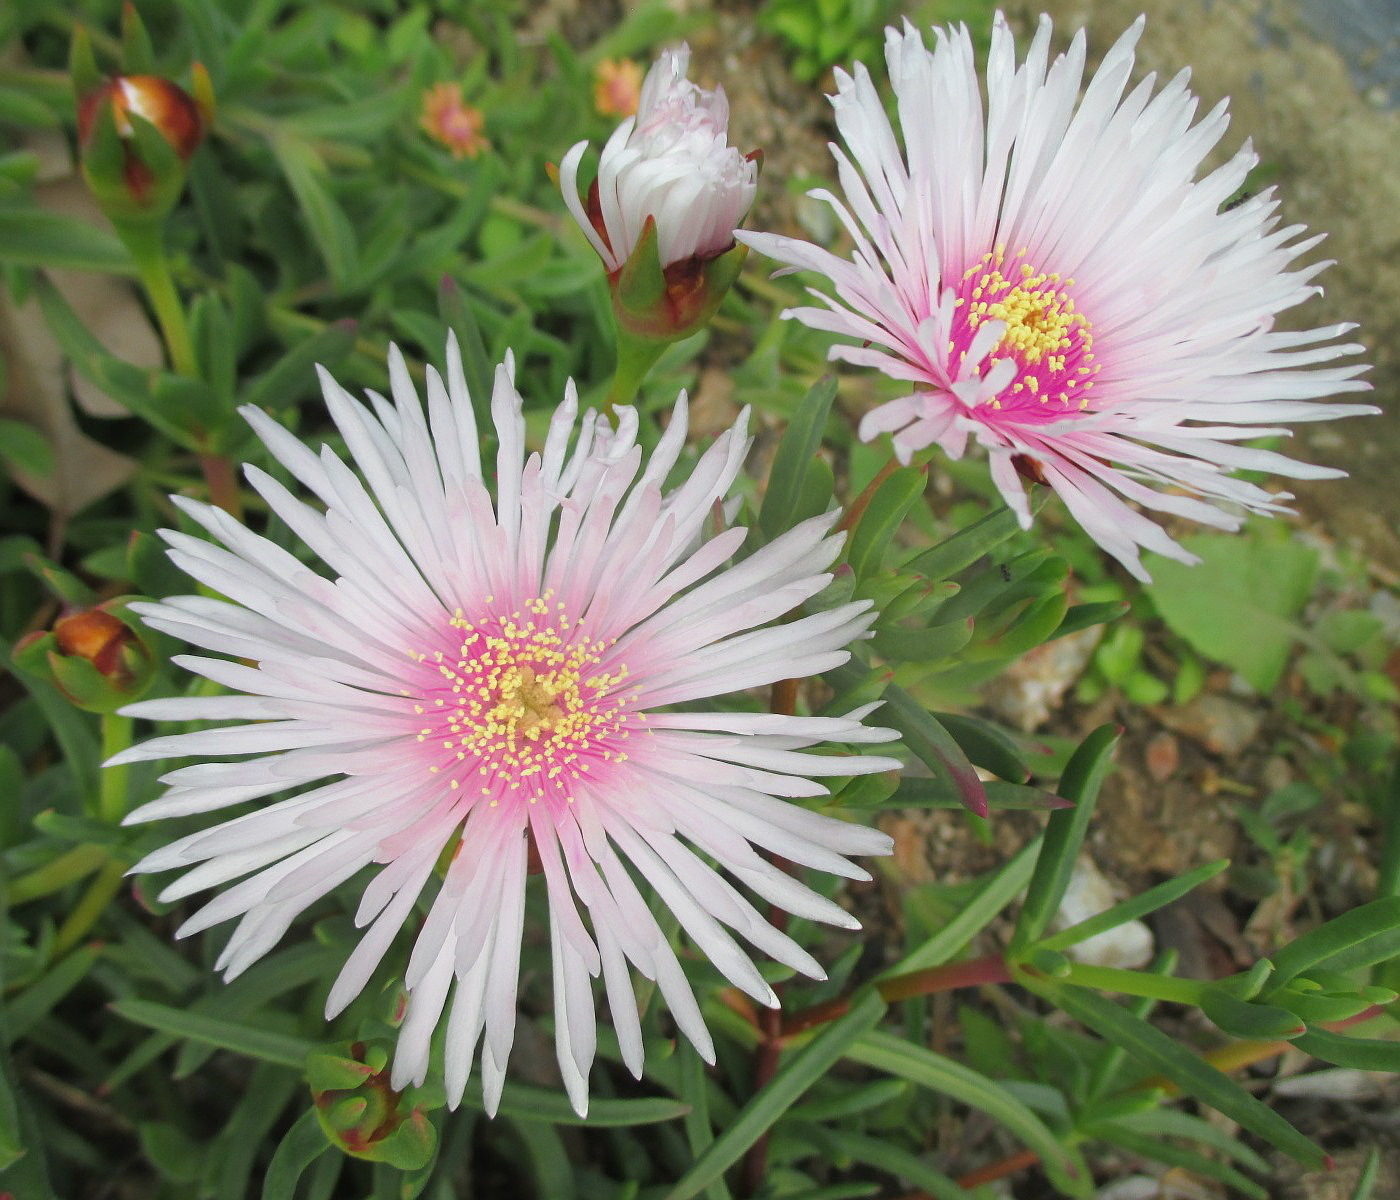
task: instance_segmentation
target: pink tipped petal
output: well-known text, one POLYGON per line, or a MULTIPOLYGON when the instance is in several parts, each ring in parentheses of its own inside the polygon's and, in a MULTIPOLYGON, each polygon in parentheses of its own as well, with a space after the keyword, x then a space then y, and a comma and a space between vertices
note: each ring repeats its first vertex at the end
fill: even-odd
POLYGON ((777 1000, 741 941, 815 978, 821 964, 766 920, 739 888, 806 918, 854 927, 841 906, 771 865, 760 850, 852 878, 867 877, 847 856, 891 852, 884 833, 816 814, 789 800, 826 794, 814 777, 896 770, 895 758, 847 751, 896 736, 864 723, 874 705, 835 718, 722 711, 713 701, 731 691, 838 665, 874 620, 867 601, 774 623, 824 589, 841 544, 831 513, 804 522, 732 566, 747 531, 716 527, 747 452, 746 414, 706 449, 680 483, 664 490, 685 449, 688 413, 682 396, 654 453, 643 454, 638 413, 620 408, 617 427, 579 407, 571 384, 538 453, 530 453, 512 359, 497 369, 490 405, 497 449, 492 490, 483 483, 474 417, 455 343, 449 343, 445 374, 430 372, 422 399, 401 356, 390 353, 390 396, 358 400, 323 374, 324 397, 358 471, 324 449, 317 454, 260 412, 247 411, 251 425, 313 501, 250 467, 251 482, 326 568, 320 573, 214 508, 176 500, 219 544, 169 531, 170 557, 222 598, 189 595, 137 606, 145 622, 214 652, 174 661, 231 694, 141 701, 127 712, 146 721, 226 721, 222 727, 160 735, 114 757, 115 764, 175 756, 220 756, 169 771, 166 794, 130 815, 132 822, 187 816, 252 802, 253 809, 152 851, 136 869, 184 871, 161 895, 171 901, 218 889, 179 929, 182 936, 237 920, 219 965, 231 977, 266 955, 304 910, 358 876, 360 938, 325 997, 328 1017, 344 1010, 401 948, 408 1001, 390 1077, 397 1089, 441 1072, 451 1104, 458 1104, 478 1063, 485 1110, 496 1111, 513 1045, 528 869, 537 864, 549 914, 557 1056, 571 1105, 584 1115, 596 1045, 594 980, 601 978, 626 1068, 640 1076, 644 1055, 632 975, 654 980, 678 1027, 708 1062, 715 1054, 690 982, 631 874, 650 883, 720 972, 763 1005, 777 1000), (665 711, 682 699, 707 711, 665 711), (432 1049, 447 1022, 442 1063, 432 1049))
POLYGON ((1271 514, 1285 498, 1228 479, 1222 471, 1248 469, 1321 479, 1330 473, 1227 443, 1264 434, 1280 422, 1325 420, 1377 411, 1369 405, 1320 403, 1321 398, 1365 389, 1359 365, 1320 366, 1361 352, 1340 324, 1302 333, 1274 331, 1277 315, 1318 293, 1311 280, 1327 262, 1296 263, 1319 242, 1299 225, 1280 227, 1270 193, 1231 203, 1257 158, 1249 146, 1212 172, 1202 170, 1229 122, 1224 102, 1199 119, 1184 71, 1157 91, 1152 77, 1130 87, 1141 18, 1118 39, 1080 95, 1087 53, 1083 34, 1051 62, 1049 19, 1042 18, 1025 59, 1018 65, 1011 31, 998 15, 986 68, 986 112, 967 28, 936 30, 932 50, 911 25, 887 31, 885 51, 900 125, 897 134, 863 64, 836 74, 835 116, 845 149, 833 147, 843 199, 820 188, 810 194, 830 206, 854 243, 848 259, 789 237, 741 233, 738 238, 783 265, 827 276, 814 304, 782 314, 862 344, 833 346, 830 357, 875 369, 912 386, 912 392, 865 415, 859 432, 866 441, 888 432, 900 461, 935 443, 956 459, 971 437, 990 453, 994 483, 1025 526, 1031 518, 1017 473, 1048 479, 1089 534, 1140 578, 1143 548, 1181 557, 1180 548, 1124 500, 1219 526, 1234 519, 1210 514, 1219 502, 1271 514), (1161 496, 1170 490, 1197 498, 1191 506, 1161 496), (1083 430, 1093 430, 1096 448, 1086 453, 1083 430))
POLYGON ((663 52, 643 82, 637 115, 622 122, 602 149, 597 175, 598 217, 607 236, 601 236, 580 199, 578 168, 587 143, 574 145, 560 164, 560 183, 566 206, 610 271, 618 271, 634 251, 649 219, 654 220, 661 267, 692 258, 712 259, 731 247, 737 227, 752 204, 756 192, 758 164, 727 143, 728 106, 721 88, 708 92, 686 78, 691 51, 684 45, 663 52))

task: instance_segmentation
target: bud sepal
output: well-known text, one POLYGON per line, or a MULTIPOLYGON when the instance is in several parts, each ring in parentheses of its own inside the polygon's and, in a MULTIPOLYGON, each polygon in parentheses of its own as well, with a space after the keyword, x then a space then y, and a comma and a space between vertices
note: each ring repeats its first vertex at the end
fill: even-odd
POLYGON ((385 1043, 359 1041, 333 1046, 309 1055, 306 1073, 319 1123, 328 1140, 348 1155, 369 1161, 383 1162, 401 1171, 416 1171, 430 1163, 436 1147, 436 1131, 426 1115, 428 1097, 412 1096, 419 1089, 395 1090, 389 1084, 389 1050, 385 1043))
POLYGON ((14 663, 23 670, 49 681, 79 709, 106 715, 141 697, 150 687, 157 672, 157 657, 125 606, 130 597, 120 597, 93 607, 63 614, 49 631, 37 632, 21 640, 13 649, 14 663))

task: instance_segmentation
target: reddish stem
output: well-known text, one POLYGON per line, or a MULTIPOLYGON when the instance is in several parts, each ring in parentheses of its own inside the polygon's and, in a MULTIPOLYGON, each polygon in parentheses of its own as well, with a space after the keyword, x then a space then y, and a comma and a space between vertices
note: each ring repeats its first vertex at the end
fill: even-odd
POLYGON ((199 463, 208 489, 210 502, 239 520, 242 516, 242 498, 233 461, 224 454, 199 454, 199 463))
POLYGON ((1000 1161, 970 1172, 958 1178, 957 1184, 965 1190, 971 1190, 986 1183, 993 1182, 1016 1172, 1036 1165, 1041 1160, 1035 1152, 1027 1149, 1015 1153, 1000 1161))
MULTIPOLYGON (((893 1002, 952 990, 963 987, 1012 982, 1009 968, 1001 955, 994 954, 979 958, 895 976, 877 982, 874 987, 886 1001, 893 1002)), ((842 1016, 849 1010, 852 992, 789 1015, 782 1027, 783 1038, 790 1037, 842 1016)))
POLYGON ((881 484, 899 468, 898 460, 892 457, 851 504, 835 527, 835 532, 849 531, 855 527, 864 513, 881 484))

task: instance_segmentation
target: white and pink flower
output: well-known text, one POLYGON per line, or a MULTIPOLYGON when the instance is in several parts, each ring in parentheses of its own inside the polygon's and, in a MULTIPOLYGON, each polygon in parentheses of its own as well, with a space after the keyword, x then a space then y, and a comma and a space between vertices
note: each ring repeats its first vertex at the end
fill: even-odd
POLYGON ((985 114, 968 30, 938 31, 932 52, 912 26, 887 31, 886 54, 904 148, 864 65, 837 74, 836 121, 847 150, 833 146, 845 202, 821 190, 855 244, 851 259, 772 233, 739 233, 739 239, 788 266, 820 272, 832 291, 813 291, 822 304, 783 314, 861 343, 833 347, 831 357, 880 370, 911 385, 911 394, 870 412, 860 430, 866 440, 889 431, 901 460, 933 444, 959 458, 972 438, 987 449, 997 488, 1028 527, 1031 518, 1018 474, 1048 482, 1094 540, 1142 579, 1141 548, 1190 562, 1190 554, 1128 502, 1218 527, 1236 528, 1242 517, 1216 504, 1275 513, 1287 498, 1230 475, 1238 467, 1309 479, 1341 474, 1240 443, 1286 432, 1283 422, 1321 420, 1376 411, 1365 405, 1317 403, 1321 397, 1366 389, 1358 363, 1323 366, 1362 350, 1337 340, 1354 326, 1341 324, 1295 332, 1275 328, 1276 315, 1318 293, 1310 281, 1327 263, 1294 264, 1320 241, 1297 224, 1280 228, 1272 189, 1233 203, 1257 157, 1247 145, 1224 165, 1196 179, 1201 163, 1226 131, 1224 102, 1193 124, 1197 106, 1183 71, 1155 94, 1152 76, 1128 89, 1141 19, 1111 49, 1080 99, 1086 48, 1082 31, 1065 54, 1050 62, 1051 22, 1043 17, 1025 60, 1017 64, 1012 32, 998 15, 988 58, 985 114))
POLYGON ((754 155, 745 156, 728 144, 728 104, 722 88, 706 91, 688 79, 689 47, 664 51, 643 82, 637 113, 621 123, 602 149, 596 180, 585 206, 578 187, 578 170, 588 142, 575 144, 560 162, 560 184, 566 205, 611 273, 619 271, 637 245, 649 218, 655 221, 660 264, 663 269, 692 258, 710 260, 733 246, 735 230, 752 205, 757 186, 758 163, 754 155))
POLYGON ((569 1097, 582 1114, 596 1039, 592 979, 602 975, 624 1061, 640 1074, 643 1050, 631 971, 655 981, 679 1027, 707 1059, 714 1052, 685 972, 638 885, 654 889, 689 937, 733 984, 768 1006, 776 996, 730 931, 804 974, 822 977, 821 966, 747 900, 736 884, 795 914, 853 929, 857 921, 759 852, 854 878, 868 877, 845 856, 889 852, 887 836, 791 802, 826 794, 814 779, 897 768, 897 760, 865 754, 803 754, 820 743, 880 743, 895 735, 861 723, 873 705, 834 718, 731 711, 709 698, 839 666, 874 617, 867 602, 847 603, 781 624, 771 623, 823 590, 840 546, 831 514, 806 521, 732 567, 746 531, 713 526, 748 449, 743 418, 711 445, 672 491, 663 487, 683 454, 687 424, 683 394, 655 451, 644 462, 635 410, 619 408, 617 429, 590 411, 580 421, 572 385, 551 421, 542 452, 529 453, 511 358, 497 370, 491 407, 497 443, 494 497, 484 481, 473 411, 454 342, 445 381, 429 368, 425 414, 398 350, 390 352, 392 398, 358 402, 323 372, 324 397, 360 474, 325 446, 314 450, 255 408, 244 412, 275 459, 320 502, 307 504, 266 472, 249 465, 248 482, 327 567, 329 578, 215 507, 176 497, 176 504, 218 542, 165 530, 172 560, 212 592, 137 606, 149 626, 211 652, 175 661, 230 693, 144 701, 123 711, 153 720, 229 722, 218 728, 156 737, 111 760, 199 759, 164 776, 169 791, 131 815, 132 822, 187 816, 253 803, 253 810, 151 853, 135 871, 186 870, 161 896, 165 901, 223 888, 183 923, 181 935, 238 920, 217 964, 231 978, 269 951, 303 910, 364 871, 356 923, 366 930, 328 994, 328 1017, 359 994, 422 903, 404 980, 409 998, 391 1075, 395 1089, 426 1078, 432 1033, 446 1018, 446 1087, 454 1104, 463 1094, 479 1044, 486 1109, 496 1110, 513 1039, 527 876, 534 862, 550 913, 557 1051, 569 1097))

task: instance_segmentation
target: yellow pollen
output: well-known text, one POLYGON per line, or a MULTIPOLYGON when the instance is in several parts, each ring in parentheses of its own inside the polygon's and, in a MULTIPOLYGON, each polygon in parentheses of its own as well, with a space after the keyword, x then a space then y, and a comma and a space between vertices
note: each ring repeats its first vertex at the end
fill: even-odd
MULTIPOLYGON (((441 724, 423 729, 417 740, 435 732, 452 758, 534 801, 545 797, 547 784, 569 801, 568 781, 591 769, 583 754, 621 763, 627 756, 613 746, 628 733, 624 727, 637 690, 624 687, 629 671, 622 665, 604 667, 613 641, 598 641, 580 630, 581 622, 570 622, 549 593, 529 600, 508 616, 467 620, 459 610, 449 622, 456 635, 457 655, 433 654, 441 680, 428 689, 441 724)), ((410 658, 420 662, 427 656, 410 651, 410 658)))

